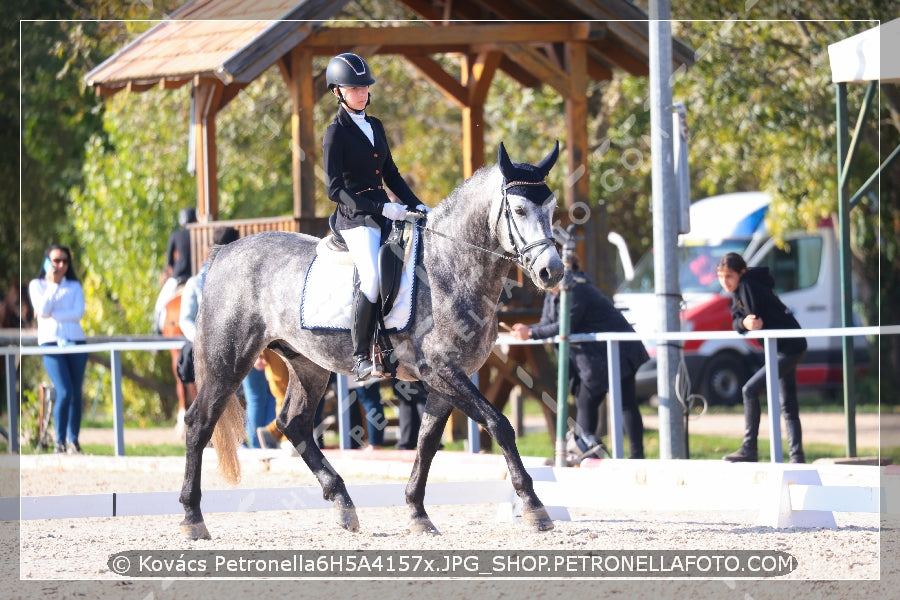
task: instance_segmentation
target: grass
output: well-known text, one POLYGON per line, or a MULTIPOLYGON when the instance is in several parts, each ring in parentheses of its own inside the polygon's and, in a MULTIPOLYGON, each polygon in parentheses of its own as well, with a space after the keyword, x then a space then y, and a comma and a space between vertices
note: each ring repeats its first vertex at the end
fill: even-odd
MULTIPOLYGON (((740 437, 698 435, 689 435, 690 458, 697 460, 720 460, 722 456, 735 450, 740 444, 740 437)), ((517 440, 517 446, 521 455, 543 457, 553 460, 553 450, 548 431, 526 433, 517 440)), ((184 456, 185 452, 184 444, 146 444, 126 445, 125 452, 126 456, 155 456, 159 457, 184 456)), ((845 456, 845 446, 815 443, 803 444, 808 463, 820 458, 840 458, 845 456)), ((659 458, 659 436, 656 430, 646 429, 644 441, 646 457, 650 459, 659 458)), ((115 454, 113 445, 95 444, 86 444, 82 446, 84 454, 98 456, 111 456, 115 454)), ((900 464, 900 447, 883 449, 881 457, 891 459, 893 464, 900 464)), ((769 462, 768 449, 769 439, 759 438, 760 462, 769 462)), ((464 441, 445 442, 444 449, 451 451, 464 451, 464 441)), ((877 448, 862 447, 857 449, 857 456, 878 456, 877 448)), ((21 450, 22 455, 51 454, 52 450, 40 451, 25 445, 21 450)), ((491 453, 497 454, 501 453, 495 443, 491 445, 491 453)), ((0 443, 0 453, 6 452, 6 443, 0 443)), ((786 463, 788 458, 785 453, 784 458, 786 463)))
MULTIPOLYGON (((152 456, 156 457, 185 456, 185 445, 165 443, 163 444, 126 444, 125 449, 126 456, 152 456)), ((111 456, 115 454, 113 445, 97 444, 82 444, 83 454, 95 456, 111 456)), ((54 454, 54 449, 39 450, 25 443, 20 447, 21 455, 54 454)), ((0 453, 6 452, 6 443, 0 443, 0 453)))
MULTIPOLYGON (((721 460, 722 456, 737 449, 741 441, 740 437, 699 435, 689 435, 690 458, 701 460, 721 460)), ((553 459, 554 449, 550 441, 550 434, 545 431, 526 433, 517 440, 517 446, 521 455, 542 457, 553 459)), ((808 463, 820 458, 840 458, 846 456, 845 447, 831 444, 810 443, 803 446, 808 463)), ((656 430, 646 429, 644 438, 645 454, 648 459, 659 459, 659 436, 656 430)), ((883 449, 882 458, 890 458, 894 464, 900 464, 900 447, 883 449)), ((761 437, 758 442, 760 449, 760 462, 769 462, 768 448, 769 440, 761 437)), ((878 456, 878 449, 862 447, 857 449, 857 456, 878 456)), ((445 450, 464 450, 464 441, 456 441, 445 444, 445 450)), ((495 443, 491 445, 491 453, 497 454, 501 453, 495 443)), ((785 452, 783 461, 787 462, 788 457, 785 452)), ((625 449, 627 455, 627 442, 625 449)))
MULTIPOLYGON (((722 456, 736 450, 740 444, 740 437, 689 434, 689 455, 691 459, 720 460, 722 456)), ((554 449, 548 431, 538 431, 525 434, 516 441, 521 455, 543 457, 553 460, 554 449)), ((185 456, 184 444, 163 443, 126 445, 125 452, 127 456, 185 456)), ((806 443, 804 448, 808 462, 821 458, 840 458, 845 456, 846 448, 842 445, 806 443)), ((801 410, 820 412, 843 412, 843 406, 816 401, 817 396, 801 398, 801 410)), ((646 429, 644 441, 646 458, 659 458, 659 435, 657 430, 646 429)), ((100 456, 114 456, 113 445, 85 444, 83 450, 85 454, 100 456)), ((709 414, 743 414, 742 406, 726 407, 714 406, 708 409, 709 414)), ((881 456, 891 460, 893 464, 900 464, 900 447, 883 449, 881 456)), ((759 442, 761 462, 769 462, 768 439, 760 438, 759 442)), ((444 450, 464 451, 465 445, 464 441, 444 442, 444 450)), ((858 447, 857 456, 878 456, 878 448, 858 447)), ((89 422, 85 420, 84 427, 112 427, 112 421, 97 420, 89 422)), ((540 414, 540 407, 537 402, 526 402, 524 408, 526 414, 540 414)), ((52 449, 41 452, 25 444, 21 449, 22 454, 52 453, 52 449)), ((857 405, 857 412, 877 412, 877 405, 857 405)), ((332 448, 338 444, 336 434, 331 433, 326 436, 326 443, 332 448)), ((641 405, 642 414, 657 414, 657 409, 647 405, 641 405)), ((495 454, 500 454, 497 444, 492 444, 490 451, 495 454)), ((6 452, 6 442, 0 442, 0 452, 6 452)), ((882 407, 883 411, 893 407, 882 407)))

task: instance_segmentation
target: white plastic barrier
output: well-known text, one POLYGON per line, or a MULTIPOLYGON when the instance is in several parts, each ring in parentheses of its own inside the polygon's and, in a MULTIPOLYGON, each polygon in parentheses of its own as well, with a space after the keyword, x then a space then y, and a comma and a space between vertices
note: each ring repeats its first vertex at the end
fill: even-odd
MULTIPOLYGON (((783 465, 768 463, 727 464, 720 461, 631 461, 597 460, 593 468, 570 469, 547 467, 528 467, 537 492, 553 520, 570 520, 569 509, 668 511, 757 511, 757 525, 779 528, 837 528, 834 512, 900 514, 900 468, 892 471, 875 466, 783 465), (821 485, 823 476, 841 485, 821 485)), ((184 511, 178 500, 179 492, 156 492, 117 493, 21 498, 21 520, 40 519, 180 514, 184 511)), ((318 509, 330 509, 331 503, 323 499, 319 485, 284 488, 242 489, 203 491, 203 512, 231 512, 318 509)), ((506 478, 475 481, 429 482, 425 502, 430 505, 496 504, 499 521, 517 520, 521 515, 521 502, 506 478)), ((405 506, 405 483, 349 485, 348 490, 358 508, 405 506)), ((19 519, 19 498, 0 498, 0 520, 19 519)))

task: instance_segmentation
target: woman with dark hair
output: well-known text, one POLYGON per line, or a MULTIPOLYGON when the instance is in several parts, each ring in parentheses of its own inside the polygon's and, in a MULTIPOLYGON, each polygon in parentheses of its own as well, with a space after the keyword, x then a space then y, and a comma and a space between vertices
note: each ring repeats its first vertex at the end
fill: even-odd
MULTIPOLYGON (((774 280, 767 267, 749 268, 741 255, 731 252, 722 257, 717 266, 717 277, 723 289, 732 294, 731 314, 735 331, 742 334, 755 330, 768 329, 801 329, 799 323, 774 292, 774 280)), ((790 463, 805 463, 797 393, 796 368, 806 353, 807 343, 804 337, 777 339, 778 372, 780 387, 780 401, 788 442, 790 463)), ((742 443, 738 450, 722 458, 729 462, 756 462, 758 458, 757 438, 760 421, 760 407, 759 396, 766 384, 766 368, 762 367, 750 377, 742 389, 745 423, 745 431, 742 443)))
MULTIPOLYGON (((86 338, 80 322, 85 310, 83 291, 74 269, 71 251, 65 246, 51 245, 46 252, 42 270, 39 276, 29 283, 29 293, 38 323, 38 343, 42 346, 68 346, 86 344, 86 338)), ((54 413, 57 440, 56 453, 81 453, 78 440, 82 415, 82 387, 87 360, 87 353, 43 354, 43 362, 56 394, 54 413)))

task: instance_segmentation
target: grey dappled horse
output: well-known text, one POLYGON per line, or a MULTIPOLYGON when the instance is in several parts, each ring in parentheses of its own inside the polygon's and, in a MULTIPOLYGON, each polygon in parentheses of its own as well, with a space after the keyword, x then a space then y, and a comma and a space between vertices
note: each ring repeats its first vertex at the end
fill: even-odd
MULTIPOLYGON (((558 158, 558 144, 538 165, 512 163, 501 143, 498 165, 480 169, 429 213, 422 237, 422 266, 417 270, 418 284, 414 321, 405 333, 392 335, 400 380, 422 380, 429 394, 419 434, 417 455, 406 490, 411 531, 438 533, 424 509, 425 483, 446 423, 454 406, 486 429, 505 455, 513 487, 522 501, 523 519, 537 530, 551 530, 554 524, 536 494, 515 445, 514 431, 505 416, 487 401, 469 377, 485 363, 497 338, 496 311, 501 294, 517 284, 506 277, 515 260, 541 289, 551 289, 562 279, 564 268, 553 241, 551 219, 557 201, 543 180, 558 158)), ((180 500, 186 509, 181 529, 190 539, 209 538, 200 508, 202 452, 212 438, 222 475, 234 483, 240 478, 236 449, 244 437, 243 412, 234 394, 262 350, 268 346, 280 354, 289 366, 289 386, 277 423, 318 479, 326 500, 332 500, 341 527, 357 532, 359 525, 354 505, 341 478, 328 464, 313 438, 313 417, 332 371, 349 375, 352 365, 350 332, 301 329, 300 306, 305 271, 316 253, 318 238, 294 233, 266 231, 214 249, 210 255, 194 348, 198 394, 186 415, 186 468, 180 500)))

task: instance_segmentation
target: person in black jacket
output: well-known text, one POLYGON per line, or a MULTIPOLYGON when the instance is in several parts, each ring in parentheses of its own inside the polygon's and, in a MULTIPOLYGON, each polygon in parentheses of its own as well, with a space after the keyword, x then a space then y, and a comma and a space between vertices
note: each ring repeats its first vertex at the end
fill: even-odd
POLYGON ((163 275, 163 284, 157 298, 154 309, 154 331, 158 334, 162 334, 165 325, 166 315, 166 305, 177 295, 179 287, 183 286, 192 274, 192 249, 190 232, 187 228, 188 224, 197 222, 196 209, 187 207, 180 210, 178 217, 179 228, 171 233, 167 244, 166 255, 166 264, 163 275))
MULTIPOLYGON (((731 252, 721 258, 717 266, 717 275, 722 288, 732 294, 731 314, 735 331, 742 334, 755 330, 768 329, 801 329, 800 325, 791 312, 774 293, 774 280, 767 267, 748 268, 743 258, 739 254, 731 252)), ((797 395, 796 368, 805 355, 807 347, 806 338, 792 338, 777 339, 778 368, 780 388, 780 401, 788 442, 790 463, 805 463, 797 395)), ((764 388, 766 380, 766 369, 762 366, 747 382, 742 389, 745 420, 745 432, 741 447, 736 451, 723 457, 727 462, 756 462, 758 458, 757 438, 760 420, 760 407, 759 396, 764 388)))
MULTIPOLYGON (((606 342, 575 343, 570 346, 570 365, 574 383, 575 402, 577 410, 574 440, 582 457, 598 453, 602 446, 595 436, 599 419, 598 409, 609 389, 606 342)), ((570 333, 635 332, 630 324, 608 299, 590 282, 586 274, 578 270, 577 260, 573 256, 574 284, 571 292, 570 333)), ((640 366, 650 359, 641 341, 620 342, 621 385, 624 428, 629 444, 629 458, 644 459, 643 424, 636 397, 635 374, 640 366)), ((512 326, 512 336, 521 340, 551 338, 559 334, 559 287, 551 290, 545 297, 540 321, 531 327, 518 322, 512 326)))
POLYGON ((326 130, 323 140, 323 157, 327 196, 336 203, 335 226, 343 238, 353 258, 358 274, 358 284, 354 296, 351 321, 354 363, 353 371, 357 381, 362 381, 374 374, 370 349, 374 332, 379 286, 377 255, 383 233, 391 221, 404 219, 408 210, 428 212, 400 175, 392 157, 383 125, 377 118, 366 115, 365 110, 370 102, 369 87, 375 80, 366 61, 354 53, 343 53, 331 59, 326 68, 326 81, 329 89, 338 100, 339 108, 336 116, 326 130), (388 186, 401 203, 391 202, 383 185, 388 186))

